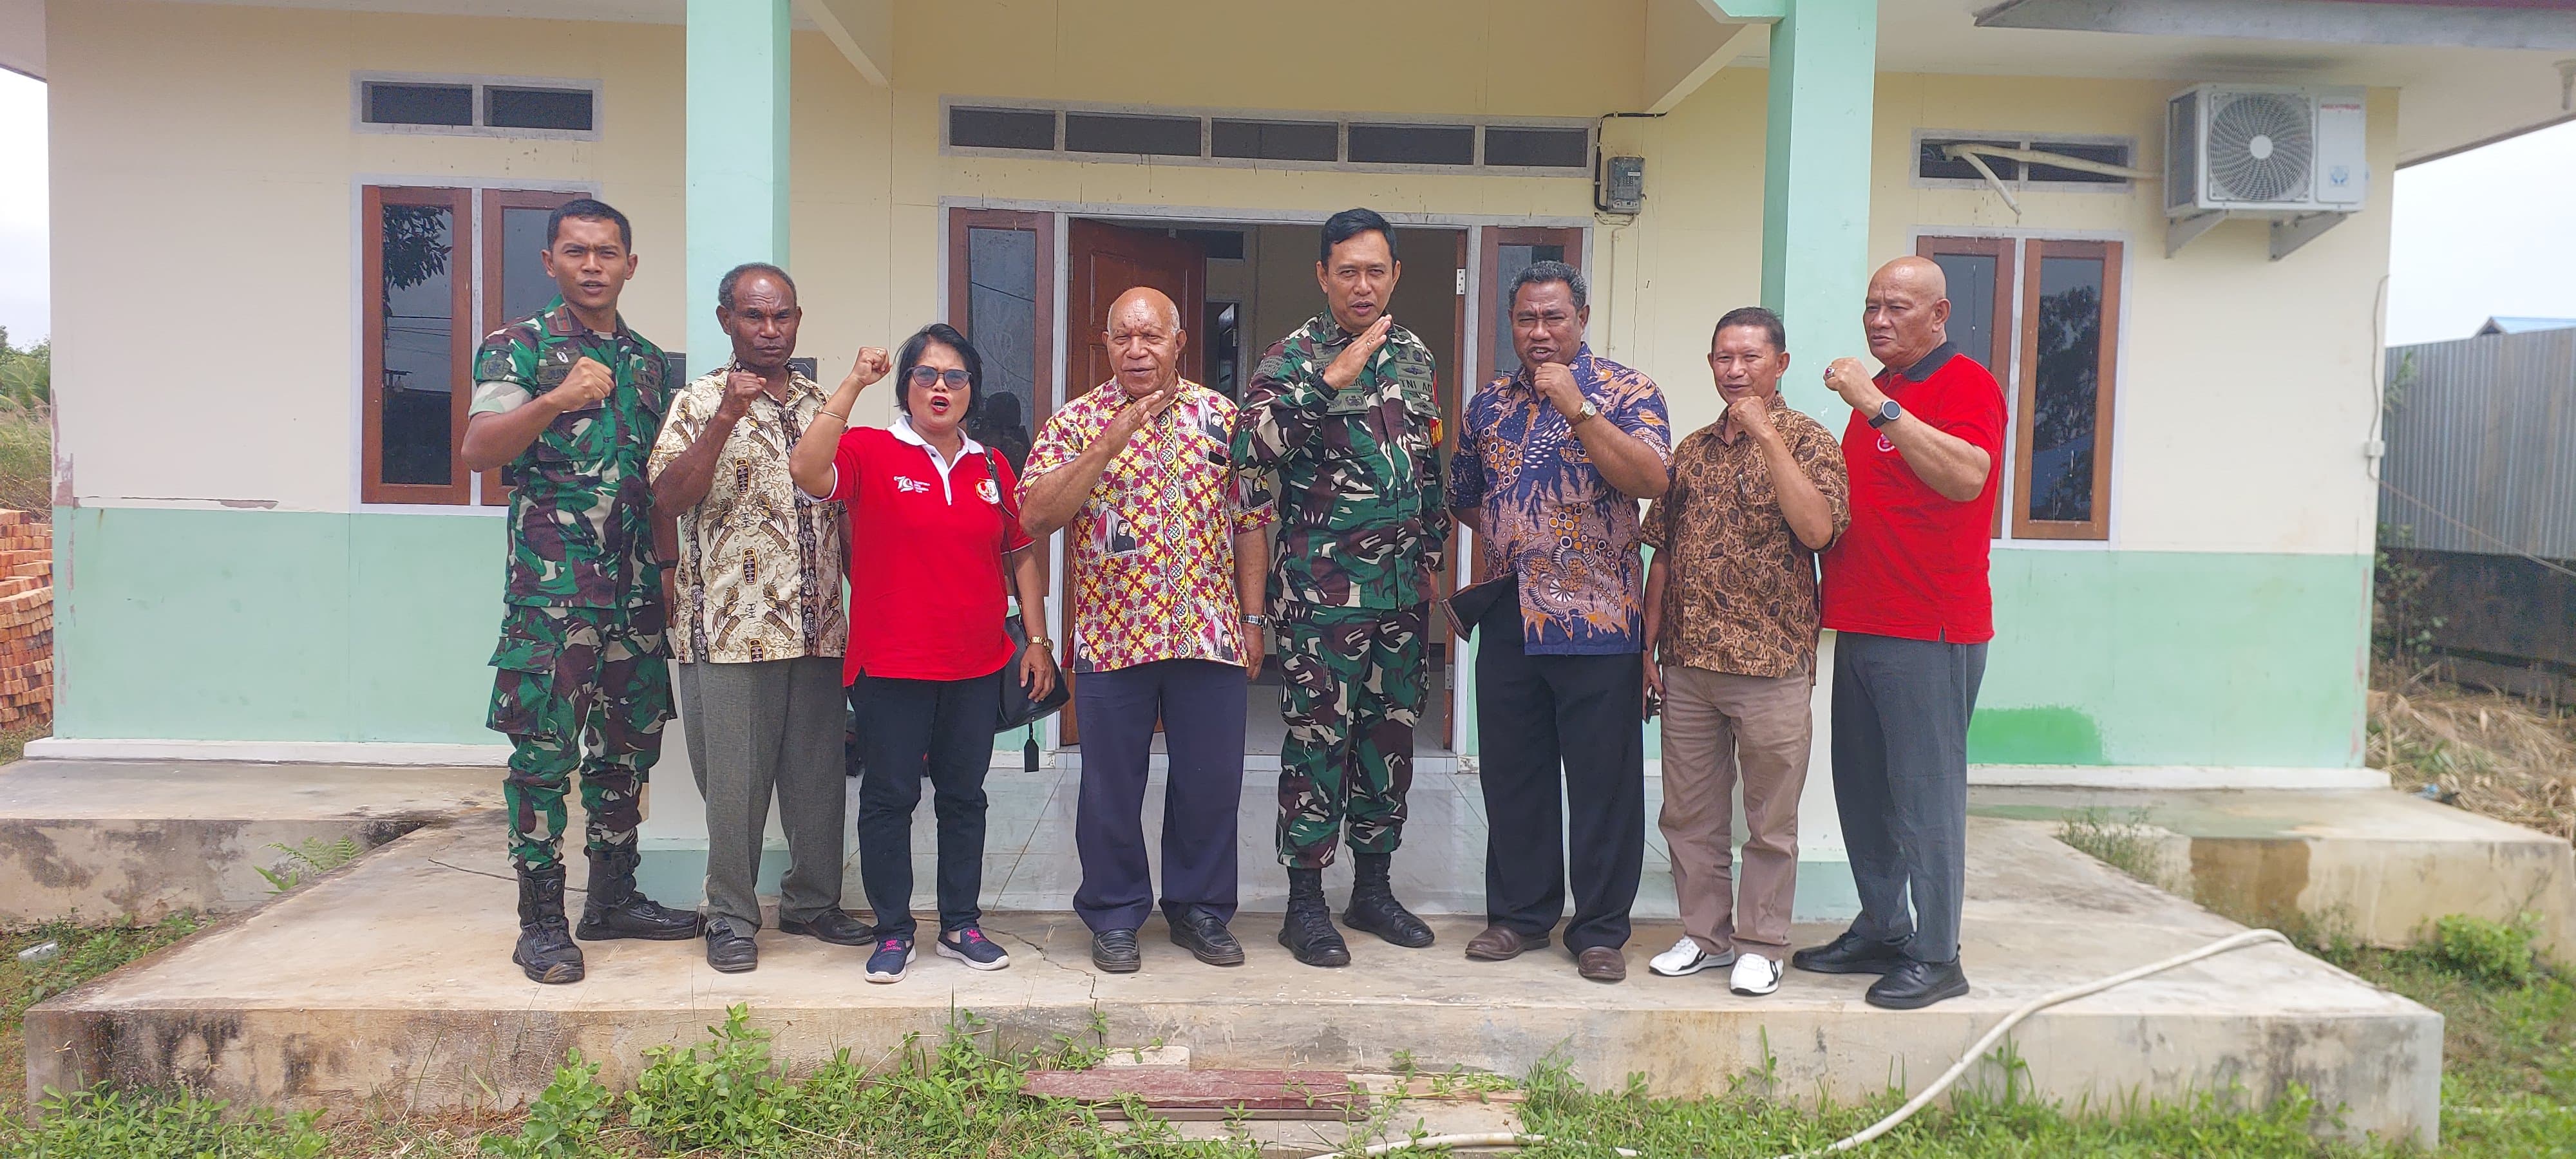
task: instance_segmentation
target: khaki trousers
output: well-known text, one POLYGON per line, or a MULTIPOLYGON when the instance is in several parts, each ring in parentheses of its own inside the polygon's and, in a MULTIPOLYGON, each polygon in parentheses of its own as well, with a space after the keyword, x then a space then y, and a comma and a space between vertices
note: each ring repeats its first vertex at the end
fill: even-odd
POLYGON ((1788 949, 1797 865, 1797 810, 1807 772, 1812 736, 1812 672, 1782 677, 1759 677, 1666 665, 1661 757, 1663 804, 1658 825, 1667 842, 1684 931, 1713 955, 1745 947, 1779 960, 1788 949), (1739 905, 1731 847, 1735 789, 1740 777, 1747 828, 1739 905))

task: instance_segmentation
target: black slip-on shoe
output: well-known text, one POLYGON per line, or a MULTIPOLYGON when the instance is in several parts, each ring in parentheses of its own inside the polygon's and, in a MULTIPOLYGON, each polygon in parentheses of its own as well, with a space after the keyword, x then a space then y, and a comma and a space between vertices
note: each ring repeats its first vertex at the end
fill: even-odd
POLYGON ((1797 950, 1790 956, 1790 965, 1802 971, 1827 974, 1887 974, 1906 960, 1903 953, 1904 942, 1887 942, 1869 938, 1848 931, 1825 945, 1797 950))
POLYGON ((749 972, 757 967, 758 949, 751 931, 729 918, 715 917, 704 922, 704 935, 707 962, 712 969, 725 973, 749 972))
POLYGON ((1210 965, 1228 967, 1244 965, 1246 959, 1244 949, 1225 923, 1213 914, 1193 913, 1184 920, 1171 924, 1170 939, 1202 962, 1210 965))
POLYGON ((1135 930, 1129 929, 1095 931, 1092 941, 1091 958, 1096 968, 1108 973, 1133 973, 1138 971, 1142 963, 1135 930))
POLYGON ((1914 1010, 1967 994, 1970 988, 1958 961, 1954 959, 1945 963, 1927 963, 1906 959, 1884 975, 1866 992, 1865 999, 1872 1006, 1895 1010, 1914 1010))
POLYGON ((780 932, 795 935, 810 936, 831 944, 855 947, 873 946, 879 932, 876 927, 855 918, 842 910, 829 910, 811 919, 801 920, 782 919, 778 925, 780 932))

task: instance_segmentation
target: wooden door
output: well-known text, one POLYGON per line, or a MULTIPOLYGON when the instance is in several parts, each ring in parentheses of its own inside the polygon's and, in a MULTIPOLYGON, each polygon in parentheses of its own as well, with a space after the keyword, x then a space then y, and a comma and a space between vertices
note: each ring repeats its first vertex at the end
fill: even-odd
MULTIPOLYGON (((1163 233, 1080 219, 1069 222, 1067 238, 1069 378, 1066 387, 1068 399, 1084 391, 1101 388, 1113 375, 1106 334, 1109 307, 1126 291, 1137 286, 1153 286, 1173 299, 1186 328, 1200 315, 1204 299, 1205 251, 1199 244, 1163 233)), ((1068 683, 1072 682, 1073 607, 1069 586, 1058 629, 1061 663, 1068 683)), ((1060 745, 1079 744, 1078 722, 1070 704, 1062 714, 1060 745)), ((1071 545, 1069 536, 1058 562, 1071 575, 1071 545)), ((1181 363, 1185 372, 1196 365, 1190 347, 1184 346, 1181 363)))

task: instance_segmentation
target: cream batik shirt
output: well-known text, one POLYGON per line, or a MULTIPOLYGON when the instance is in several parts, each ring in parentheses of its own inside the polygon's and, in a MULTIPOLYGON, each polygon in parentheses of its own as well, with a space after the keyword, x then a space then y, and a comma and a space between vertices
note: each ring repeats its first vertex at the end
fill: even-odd
MULTIPOLYGON (((669 639, 678 662, 742 663, 844 655, 848 635, 841 570, 846 558, 844 504, 808 497, 794 483, 788 466, 790 453, 827 398, 817 383, 793 371, 785 402, 757 397, 730 433, 715 468, 708 494, 678 519, 679 547, 669 639)), ((706 430, 725 394, 728 365, 692 382, 674 398, 649 460, 648 477, 656 480, 706 430)))

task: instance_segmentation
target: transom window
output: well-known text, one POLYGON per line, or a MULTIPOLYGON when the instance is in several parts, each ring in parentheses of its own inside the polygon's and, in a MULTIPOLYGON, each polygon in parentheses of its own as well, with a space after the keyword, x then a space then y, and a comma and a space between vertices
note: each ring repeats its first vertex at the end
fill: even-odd
POLYGON ((2012 419, 2006 447, 2006 479, 1993 533, 2002 539, 2107 540, 2111 492, 2122 244, 2114 241, 1995 237, 1923 237, 1917 251, 1943 267, 1952 306, 1948 334, 1962 351, 1988 366, 2005 389, 2012 419))
MULTIPOLYGON (((1953 156, 1951 145, 1980 145, 2012 150, 2025 150, 2124 168, 2134 165, 2134 140, 2122 137, 1963 132, 1916 130, 1912 178, 1917 186, 1987 189, 1985 177, 1966 156, 1953 156)), ((2001 155, 1979 155, 1978 160, 2001 181, 2017 189, 2094 189, 2125 190, 2133 187, 2130 177, 2001 155)))
POLYGON ((597 139, 599 94, 597 83, 523 78, 425 77, 401 74, 358 74, 354 79, 357 123, 366 130, 378 132, 550 137, 597 139))
POLYGON ((1504 172, 1590 175, 1592 122, 1578 120, 1518 122, 1424 119, 1381 120, 1295 113, 1256 113, 1015 104, 966 100, 946 105, 942 145, 951 152, 1052 153, 1073 158, 1119 157, 1236 166, 1298 166, 1369 169, 1495 170, 1504 172))

